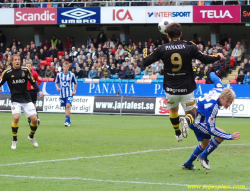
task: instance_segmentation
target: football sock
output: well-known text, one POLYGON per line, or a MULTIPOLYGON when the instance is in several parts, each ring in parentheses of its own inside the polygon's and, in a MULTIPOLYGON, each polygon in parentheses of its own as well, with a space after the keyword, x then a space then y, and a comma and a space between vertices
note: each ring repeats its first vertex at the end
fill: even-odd
POLYGON ((71 123, 71 120, 69 115, 68 122, 71 123))
POLYGON ((190 158, 185 164, 188 166, 192 166, 193 161, 195 161, 195 160, 199 154, 203 152, 205 150, 203 149, 202 148, 199 144, 195 149, 190 157, 190 158))
POLYGON ((38 126, 36 125, 38 124, 33 124, 31 121, 30 128, 30 135, 29 133, 30 138, 34 138, 34 135, 36 131, 38 126))
POLYGON ((70 118, 69 115, 66 115, 65 118, 65 122, 69 122, 70 118))
POLYGON ((188 125, 193 124, 195 119, 195 113, 191 112, 189 112, 185 117, 185 118, 187 121, 188 125))
POLYGON ((174 129, 177 136, 181 134, 181 132, 179 128, 179 116, 178 112, 171 112, 170 110, 170 120, 172 124, 174 129))
POLYGON ((17 135, 19 124, 20 123, 16 123, 12 122, 12 131, 13 137, 13 141, 17 141, 17 135))
POLYGON ((220 142, 218 142, 214 137, 213 140, 212 138, 206 148, 200 155, 201 158, 207 158, 209 154, 210 154, 219 146, 220 142))

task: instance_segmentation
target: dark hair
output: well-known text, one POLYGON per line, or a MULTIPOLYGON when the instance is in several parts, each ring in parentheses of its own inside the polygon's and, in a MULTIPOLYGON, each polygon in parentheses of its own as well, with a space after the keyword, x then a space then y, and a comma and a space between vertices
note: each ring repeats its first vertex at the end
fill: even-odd
POLYGON ((181 25, 177 23, 170 23, 165 32, 169 35, 171 39, 175 38, 179 38, 181 34, 182 30, 181 25))

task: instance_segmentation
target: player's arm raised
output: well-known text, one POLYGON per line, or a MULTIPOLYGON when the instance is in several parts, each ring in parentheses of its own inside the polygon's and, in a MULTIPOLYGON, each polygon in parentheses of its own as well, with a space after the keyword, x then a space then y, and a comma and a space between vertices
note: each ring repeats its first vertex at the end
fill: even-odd
POLYGON ((27 70, 28 72, 27 71, 27 76, 26 76, 28 81, 29 81, 37 92, 39 92, 40 97, 42 98, 43 97, 43 93, 42 92, 38 86, 36 82, 29 69, 27 70))
POLYGON ((160 60, 160 51, 162 46, 159 47, 154 49, 154 51, 150 54, 148 54, 148 49, 146 48, 143 49, 143 64, 145 67, 148 66, 157 61, 160 60))
POLYGON ((225 59, 225 58, 222 53, 220 53, 212 55, 205 55, 198 50, 197 46, 193 45, 192 48, 192 57, 197 59, 201 61, 201 62, 206 64, 213 63, 219 60, 224 59, 225 59))

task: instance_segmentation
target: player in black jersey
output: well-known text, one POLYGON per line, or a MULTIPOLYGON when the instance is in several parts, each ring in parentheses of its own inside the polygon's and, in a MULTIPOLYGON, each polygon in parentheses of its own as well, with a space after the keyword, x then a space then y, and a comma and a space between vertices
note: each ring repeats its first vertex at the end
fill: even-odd
POLYGON ((8 69, 3 72, 1 77, 0 78, 0 87, 7 81, 11 94, 11 108, 13 116, 12 128, 13 138, 11 149, 16 149, 17 145, 17 135, 19 124, 18 124, 20 116, 21 116, 21 109, 22 107, 24 112, 26 116, 26 117, 30 117, 31 121, 30 126, 30 133, 28 136, 28 140, 32 141, 33 146, 38 147, 38 143, 36 141, 34 137, 34 135, 37 129, 38 124, 36 110, 29 94, 27 90, 27 81, 29 81, 33 86, 36 91, 39 92, 41 98, 43 94, 40 89, 35 82, 35 81, 29 69, 25 67, 21 67, 20 64, 20 56, 18 55, 13 55, 12 58, 12 67, 8 69))
POLYGON ((161 59, 164 64, 164 78, 163 87, 166 93, 167 106, 170 110, 170 120, 175 130, 176 137, 178 141, 182 141, 182 136, 187 138, 188 132, 188 125, 193 123, 195 118, 196 110, 196 106, 194 94, 194 90, 196 89, 196 84, 194 80, 194 76, 192 68, 192 59, 194 58, 199 60, 204 63, 213 63, 218 60, 225 59, 222 53, 217 53, 219 54, 209 56, 202 54, 194 43, 181 40, 182 32, 181 25, 177 23, 172 23, 167 26, 165 32, 166 32, 170 42, 159 47, 154 50, 154 52, 148 55, 147 49, 143 49, 143 63, 145 67, 161 59), (185 117, 179 117, 178 111, 180 102, 186 114, 185 117), (179 126, 180 122, 182 126, 182 130, 180 132, 179 126))

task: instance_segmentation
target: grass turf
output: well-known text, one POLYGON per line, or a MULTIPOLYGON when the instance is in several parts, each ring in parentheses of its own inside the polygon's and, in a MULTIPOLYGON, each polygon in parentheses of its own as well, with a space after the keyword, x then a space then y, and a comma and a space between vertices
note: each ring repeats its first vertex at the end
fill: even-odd
POLYGON ((194 171, 182 170, 181 166, 189 157, 198 143, 191 129, 188 138, 178 143, 175 138, 173 130, 168 117, 146 116, 123 116, 101 115, 71 115, 72 127, 63 127, 64 119, 64 114, 39 114, 41 123, 35 136, 39 144, 39 148, 34 148, 27 138, 29 131, 26 119, 23 114, 20 121, 20 127, 18 133, 18 142, 16 151, 10 149, 12 139, 11 128, 12 115, 8 113, 0 113, 0 134, 1 138, 0 155, 0 191, 18 190, 20 191, 35 190, 111 190, 190 190, 187 185, 244 185, 249 189, 250 166, 249 161, 250 135, 249 131, 250 119, 234 118, 217 118, 217 126, 229 133, 240 132, 242 140, 236 141, 225 141, 209 157, 211 167, 209 171, 202 168, 199 162, 193 163, 198 169, 194 171), (41 161, 34 163, 25 163, 32 161, 41 161))

